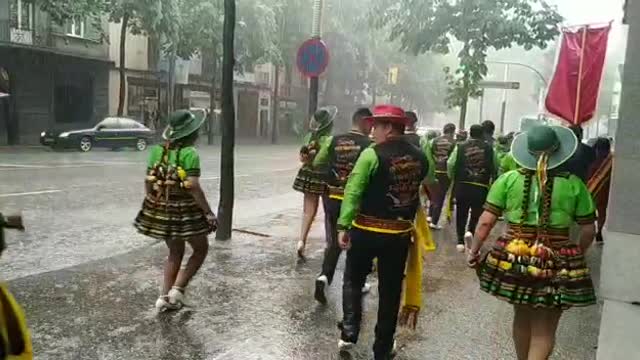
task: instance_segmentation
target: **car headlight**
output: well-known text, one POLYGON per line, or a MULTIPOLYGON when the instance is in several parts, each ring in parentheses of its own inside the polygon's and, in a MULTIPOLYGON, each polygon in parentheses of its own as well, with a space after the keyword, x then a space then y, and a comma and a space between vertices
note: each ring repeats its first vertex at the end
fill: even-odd
POLYGON ((43 131, 40 135, 42 136, 40 137, 44 137, 46 134, 47 133, 43 131))
POLYGON ((64 132, 60 134, 59 137, 62 138, 67 138, 69 136, 69 132, 64 132))

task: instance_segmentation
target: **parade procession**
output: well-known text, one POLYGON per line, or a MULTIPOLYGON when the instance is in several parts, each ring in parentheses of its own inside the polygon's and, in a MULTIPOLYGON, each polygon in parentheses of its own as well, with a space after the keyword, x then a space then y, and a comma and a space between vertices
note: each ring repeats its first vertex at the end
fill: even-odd
POLYGON ((639 158, 640 127, 634 123, 640 108, 640 0, 497 0, 493 1, 323 0, 0 0, 0 355, 0 360, 424 360, 640 360, 640 285, 639 158))

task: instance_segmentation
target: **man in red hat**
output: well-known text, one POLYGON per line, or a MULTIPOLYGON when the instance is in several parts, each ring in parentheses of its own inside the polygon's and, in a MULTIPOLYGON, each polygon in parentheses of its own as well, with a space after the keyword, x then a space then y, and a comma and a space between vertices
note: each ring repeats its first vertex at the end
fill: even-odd
POLYGON ((344 197, 338 222, 340 246, 348 250, 343 285, 343 317, 339 346, 340 350, 347 350, 358 341, 362 311, 362 288, 374 258, 378 258, 379 292, 379 307, 375 338, 374 351, 376 360, 389 359, 392 352, 401 299, 403 276, 411 242, 413 224, 419 204, 419 189, 428 172, 428 162, 423 152, 406 141, 403 136, 408 120, 403 110, 397 106, 383 105, 374 108, 372 117, 375 146, 364 150, 358 159, 345 188, 344 197))

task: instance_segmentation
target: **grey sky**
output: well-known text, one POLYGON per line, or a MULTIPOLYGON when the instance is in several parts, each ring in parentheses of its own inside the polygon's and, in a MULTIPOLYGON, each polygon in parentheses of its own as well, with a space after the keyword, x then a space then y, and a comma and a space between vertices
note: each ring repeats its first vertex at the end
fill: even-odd
POLYGON ((551 3, 557 5, 560 12, 567 20, 567 25, 600 22, 606 22, 610 20, 617 20, 621 19, 623 11, 622 9, 624 0, 547 0, 551 3))

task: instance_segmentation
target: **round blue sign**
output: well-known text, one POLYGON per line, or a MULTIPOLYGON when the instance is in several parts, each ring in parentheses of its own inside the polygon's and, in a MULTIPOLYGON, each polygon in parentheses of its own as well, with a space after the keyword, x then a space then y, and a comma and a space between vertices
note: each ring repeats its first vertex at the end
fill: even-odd
POLYGON ((301 45, 297 54, 297 64, 299 71, 308 77, 317 77, 325 71, 329 63, 329 52, 325 43, 319 39, 310 39, 301 45))

